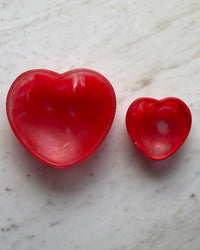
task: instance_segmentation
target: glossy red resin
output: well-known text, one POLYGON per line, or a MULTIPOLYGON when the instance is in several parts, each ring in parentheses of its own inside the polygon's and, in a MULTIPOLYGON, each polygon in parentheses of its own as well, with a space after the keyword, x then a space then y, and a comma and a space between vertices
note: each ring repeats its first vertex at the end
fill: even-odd
POLYGON ((7 98, 7 114, 10 125, 16 136, 25 148, 36 157, 47 164, 59 168, 64 168, 75 164, 83 160, 96 150, 102 142, 107 134, 112 124, 116 109, 116 98, 113 88, 107 79, 97 72, 87 69, 77 69, 69 71, 63 74, 41 69, 42 70, 31 70, 22 74, 15 80, 10 89, 7 98))
POLYGON ((127 112, 126 117, 126 124, 128 132, 131 138, 137 147, 146 155, 152 159, 157 160, 162 160, 168 157, 174 153, 183 143, 188 135, 191 127, 191 113, 189 109, 185 103, 179 99, 174 97, 171 97, 158 100, 150 98, 140 98, 134 101, 130 106, 127 112))

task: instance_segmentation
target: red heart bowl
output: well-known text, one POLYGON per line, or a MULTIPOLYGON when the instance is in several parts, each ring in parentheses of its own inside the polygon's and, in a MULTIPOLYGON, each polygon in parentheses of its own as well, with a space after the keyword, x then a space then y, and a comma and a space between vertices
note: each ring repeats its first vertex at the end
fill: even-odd
POLYGON ((126 117, 126 124, 127 130, 132 140, 139 149, 146 155, 150 158, 156 160, 162 160, 168 157, 174 153, 183 143, 187 137, 190 131, 192 118, 191 117, 191 113, 189 109, 185 103, 181 100, 177 98, 173 97, 170 97, 159 100, 148 98, 140 98, 135 100, 130 106, 127 112, 126 117))
POLYGON ((8 119, 11 127, 14 133, 23 146, 32 154, 40 160, 49 165, 58 168, 65 168, 73 165, 83 160, 95 151, 105 138, 112 124, 115 115, 116 107, 116 97, 112 86, 104 76, 92 70, 86 69, 75 69, 62 74, 42 69, 28 71, 20 75, 13 83, 8 93, 6 106, 8 119))

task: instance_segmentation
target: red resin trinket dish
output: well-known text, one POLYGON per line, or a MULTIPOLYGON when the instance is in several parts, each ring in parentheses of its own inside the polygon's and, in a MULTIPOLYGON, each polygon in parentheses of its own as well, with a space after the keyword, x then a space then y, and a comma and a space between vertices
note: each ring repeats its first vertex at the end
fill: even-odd
POLYGON ((144 97, 136 99, 130 106, 127 112, 126 117, 126 124, 127 130, 132 140, 135 144, 145 155, 154 160, 162 160, 172 155, 183 144, 189 133, 191 126, 192 119, 190 110, 187 106, 183 101, 179 99, 174 97, 170 97, 159 100, 144 97))
POLYGON ((113 87, 105 77, 97 72, 87 69, 75 69, 62 74, 43 69, 28 71, 20 75, 13 83, 8 93, 6 106, 8 119, 11 127, 14 133, 23 146, 33 155, 43 162, 51 166, 58 168, 65 168, 76 164, 83 160, 95 151, 103 141, 109 131, 114 119, 116 108, 116 97, 113 87))

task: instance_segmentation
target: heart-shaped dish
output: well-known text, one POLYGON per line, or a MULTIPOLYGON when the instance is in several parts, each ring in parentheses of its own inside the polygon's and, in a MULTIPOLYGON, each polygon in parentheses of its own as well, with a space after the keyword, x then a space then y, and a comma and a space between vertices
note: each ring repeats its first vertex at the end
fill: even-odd
POLYGON ((52 71, 41 69, 28 71, 20 75, 13 83, 8 93, 6 106, 8 119, 11 127, 14 133, 18 139, 27 150, 40 160, 47 164, 57 168, 63 168, 71 166, 83 160, 95 151, 105 138, 112 124, 115 115, 116 107, 116 98, 115 93, 111 84, 104 76, 93 70, 79 68, 69 71, 63 74, 59 74, 52 71))
POLYGON ((168 157, 174 153, 183 143, 187 137, 189 133, 191 127, 191 123, 192 119, 190 110, 187 106, 183 101, 179 99, 174 97, 170 97, 159 100, 144 97, 136 99, 130 106, 127 112, 126 117, 126 124, 127 130, 132 140, 139 149, 146 155, 152 159, 157 160, 162 160, 168 157))

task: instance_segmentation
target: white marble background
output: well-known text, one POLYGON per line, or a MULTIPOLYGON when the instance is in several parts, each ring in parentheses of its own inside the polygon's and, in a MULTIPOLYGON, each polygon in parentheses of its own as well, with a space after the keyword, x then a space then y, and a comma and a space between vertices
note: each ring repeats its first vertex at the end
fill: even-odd
POLYGON ((0 250, 7 250, 56 250, 170 250, 200 250, 200 166, 199 162, 200 142, 200 0, 194 0, 67 0, 28 0, 0 0, 0 7, 0 250), (64 72, 75 67, 87 67, 98 71, 106 76, 114 86, 118 100, 118 108, 113 126, 107 138, 95 153, 77 166, 61 171, 46 166, 30 155, 15 138, 8 124, 5 112, 6 94, 12 82, 20 73, 33 68, 45 68, 60 72, 64 72), (191 109, 193 116, 193 124, 191 132, 186 142, 174 156, 161 162, 149 160, 136 150, 128 136, 124 124, 125 113, 130 103, 139 96, 150 96, 156 98, 176 96, 185 101, 191 109))

